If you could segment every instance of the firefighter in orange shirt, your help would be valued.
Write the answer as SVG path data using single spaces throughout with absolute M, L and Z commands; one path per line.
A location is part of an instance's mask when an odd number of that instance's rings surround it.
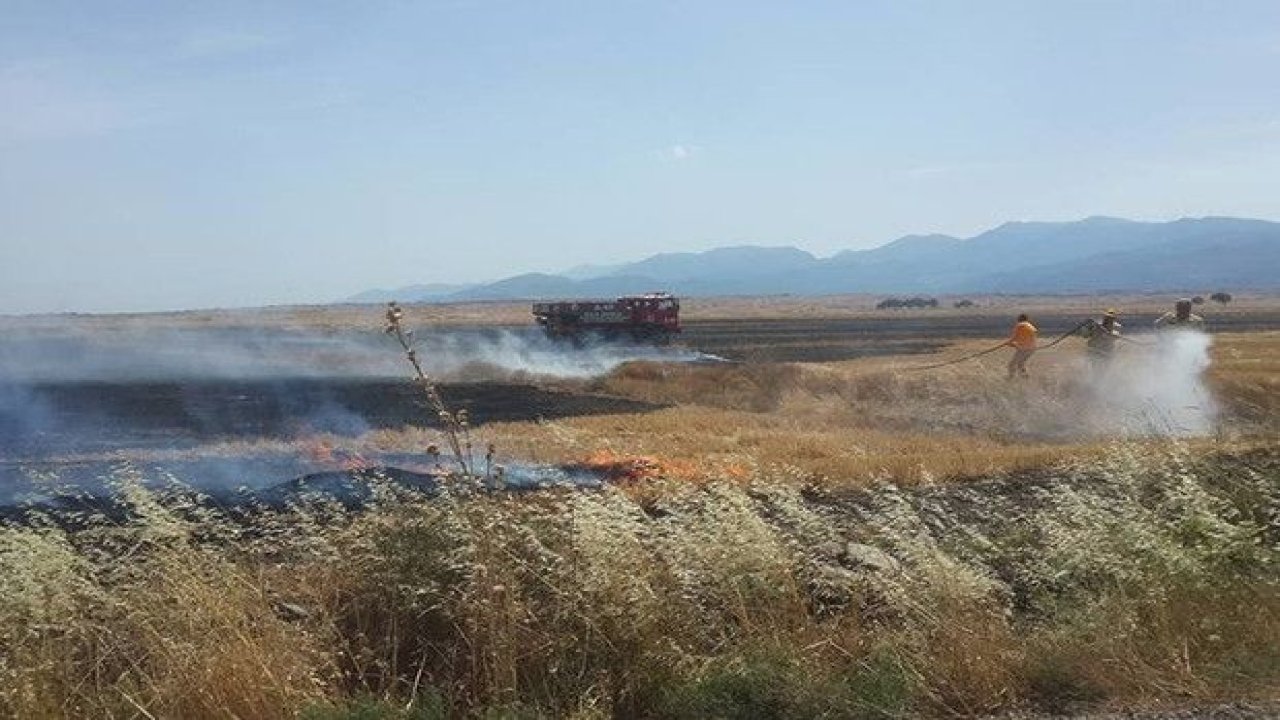
M 1014 354 L 1008 364 L 1008 378 L 1011 379 L 1016 376 L 1027 377 L 1026 363 L 1035 351 L 1037 344 L 1037 329 L 1030 321 L 1028 315 L 1020 313 L 1014 326 L 1010 338 L 1005 344 L 1015 349 Z

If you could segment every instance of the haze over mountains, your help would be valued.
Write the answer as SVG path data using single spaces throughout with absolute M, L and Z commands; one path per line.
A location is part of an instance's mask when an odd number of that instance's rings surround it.
M 387 291 L 375 289 L 350 298 L 347 302 L 501 300 L 609 296 L 662 289 L 684 296 L 784 294 L 812 295 L 851 293 L 1059 293 L 1116 291 L 1280 289 L 1280 223 L 1259 220 L 1212 217 L 1153 223 L 1106 217 L 1094 217 L 1072 222 L 1010 222 L 966 240 L 944 235 L 910 235 L 873 249 L 844 251 L 823 259 L 794 247 L 726 247 L 698 253 L 662 253 L 637 262 L 607 266 L 581 266 L 556 274 L 529 273 L 475 286 L 421 285 Z

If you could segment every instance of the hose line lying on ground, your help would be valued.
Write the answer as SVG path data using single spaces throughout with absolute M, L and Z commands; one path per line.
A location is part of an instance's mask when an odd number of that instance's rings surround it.
M 1009 345 L 1009 341 L 1003 341 L 999 345 L 948 361 L 926 365 L 907 368 L 908 371 L 917 371 L 935 369 L 961 363 L 993 353 Z M 1050 342 L 1035 349 L 1036 352 L 1050 349 L 1070 337 L 1074 336 L 1080 329 L 1094 321 L 1086 319 Z M 1155 344 L 1116 334 L 1115 339 L 1143 347 L 1151 347 Z
M 933 369 L 956 364 L 977 358 L 995 352 L 1008 346 L 1008 341 L 1003 341 L 998 345 L 952 360 L 944 362 L 921 366 L 906 368 L 910 371 L 915 371 Z
M 1009 345 L 1009 341 L 1003 341 L 999 345 L 948 361 L 933 364 L 906 368 L 910 371 L 916 371 L 934 369 L 957 364 L 993 353 Z M 1046 345 L 1038 347 L 1036 351 L 1046 350 L 1055 346 L 1073 335 L 1082 327 L 1088 324 L 1092 320 L 1084 320 Z

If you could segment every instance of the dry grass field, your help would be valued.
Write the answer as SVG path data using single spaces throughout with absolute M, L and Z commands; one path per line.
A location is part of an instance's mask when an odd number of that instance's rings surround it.
M 814 317 L 831 321 L 808 347 L 875 343 L 868 298 L 697 301 L 689 303 L 689 338 L 719 338 L 724 363 L 631 362 L 593 378 L 520 377 L 549 391 L 636 401 L 661 409 L 500 422 L 474 418 L 474 447 L 494 445 L 498 462 L 575 463 L 623 468 L 616 482 L 595 490 L 561 488 L 525 493 L 488 492 L 456 476 L 432 499 L 376 482 L 374 505 L 359 511 L 323 504 L 247 516 L 145 490 L 128 464 L 113 477 L 125 518 L 84 517 L 73 532 L 39 514 L 0 528 L 0 716 L 28 718 L 903 718 L 1201 708 L 1232 702 L 1239 718 L 1273 714 L 1280 698 L 1280 342 L 1274 298 L 1241 298 L 1226 309 L 1236 320 L 1214 336 L 1205 380 L 1214 408 L 1208 431 L 1187 432 L 1180 412 L 1203 418 L 1209 406 L 1114 404 L 1147 377 L 1160 389 L 1170 361 L 1149 347 L 1124 348 L 1113 375 L 1092 376 L 1076 338 L 1032 358 L 1029 379 L 1005 380 L 1004 353 L 927 371 L 917 368 L 983 349 L 999 339 L 1015 307 L 1058 321 L 1118 303 L 1133 317 L 1163 309 L 1163 299 L 984 299 L 975 314 L 940 309 L 928 354 L 859 353 L 818 362 L 771 361 L 752 350 L 782 336 L 797 353 Z M 126 322 L 237 324 L 257 322 L 343 328 L 371 322 L 369 307 L 174 315 Z M 443 441 L 430 418 L 421 426 L 322 439 L 351 453 L 412 452 Z M 419 307 L 422 324 L 523 323 L 522 306 Z M 734 338 L 724 324 L 751 318 L 768 331 Z
M 1162 444 L 1165 440 L 1143 440 L 1085 426 L 1075 397 L 1087 379 L 1080 344 L 1033 360 L 1034 376 L 1025 382 L 1005 380 L 1002 356 L 930 371 L 912 371 L 931 356 L 874 358 L 822 364 L 629 365 L 589 385 L 592 390 L 674 407 L 653 413 L 563 419 L 554 422 L 499 424 L 486 429 L 499 445 L 516 456 L 560 460 L 600 451 L 667 459 L 683 468 L 702 467 L 709 476 L 733 467 L 742 473 L 787 466 L 824 485 L 864 484 L 870 479 L 887 477 L 899 482 L 987 476 L 1102 453 L 1118 440 Z M 1216 336 L 1208 381 L 1222 407 L 1219 429 L 1210 436 L 1187 440 L 1195 447 L 1273 442 L 1280 423 L 1280 331 Z M 991 344 L 983 341 L 961 341 L 940 357 L 956 357 Z

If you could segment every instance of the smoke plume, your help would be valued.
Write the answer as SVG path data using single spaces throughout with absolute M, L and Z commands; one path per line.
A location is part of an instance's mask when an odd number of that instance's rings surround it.
M 380 333 L 368 332 L 224 327 L 211 329 L 127 327 L 103 329 L 69 323 L 62 327 L 10 332 L 0 350 L 0 377 L 11 383 L 52 382 L 112 382 L 197 379 L 259 379 L 279 377 L 404 377 L 408 369 L 397 347 Z M 716 359 L 681 347 L 657 347 L 590 337 L 576 344 L 552 340 L 533 328 L 419 330 L 416 336 L 418 353 L 427 370 L 440 378 L 457 381 L 498 379 L 515 374 L 582 378 L 603 374 L 630 360 L 685 362 Z
M 1204 374 L 1210 364 L 1211 337 L 1203 332 L 1180 330 L 1163 333 L 1155 337 L 1153 343 L 1103 369 L 1091 371 L 1086 421 L 1096 433 L 1123 436 L 1192 436 L 1209 434 L 1215 428 L 1217 406 L 1204 380 Z

